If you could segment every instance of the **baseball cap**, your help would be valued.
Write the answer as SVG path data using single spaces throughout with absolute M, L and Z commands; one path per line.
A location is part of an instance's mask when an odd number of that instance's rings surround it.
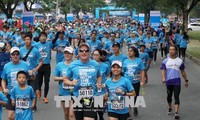
M 15 52 L 16 51 L 20 52 L 20 49 L 17 47 L 12 47 L 10 52 L 11 54 Z
M 68 52 L 72 54 L 74 51 L 72 47 L 65 47 L 64 52 Z
M 113 43 L 112 47 L 115 47 L 116 46 L 120 48 L 120 44 L 118 42 L 114 42 L 116 43 Z
M 90 48 L 90 46 L 86 43 L 81 43 L 79 46 L 80 49 L 82 46 L 86 46 L 89 50 Z
M 0 42 L 0 48 L 4 48 L 6 44 L 4 42 Z
M 113 61 L 111 66 L 115 65 L 119 65 L 117 66 L 122 67 L 122 62 L 117 60 L 115 61 Z
M 16 29 L 17 32 L 21 30 L 20 29 Z

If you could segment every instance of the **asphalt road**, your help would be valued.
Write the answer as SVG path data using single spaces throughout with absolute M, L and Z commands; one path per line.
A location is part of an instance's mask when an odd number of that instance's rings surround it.
M 143 94 L 145 102 L 147 107 L 145 108 L 139 108 L 139 113 L 138 117 L 133 117 L 134 120 L 173 120 L 174 116 L 173 115 L 169 116 L 167 114 L 168 106 L 167 108 L 166 93 L 166 88 L 161 82 L 161 72 L 159 68 L 160 65 L 162 60 L 160 56 L 160 53 L 158 53 L 158 60 L 156 64 L 157 65 L 151 65 L 151 67 L 148 73 L 149 77 L 149 81 L 148 83 L 144 88 L 144 90 L 145 94 Z M 188 59 L 187 58 L 185 64 L 186 68 L 186 72 L 188 76 L 189 82 L 189 87 L 185 88 L 184 84 L 182 82 L 182 87 L 181 91 L 180 100 L 181 105 L 179 115 L 180 113 L 181 119 L 182 120 L 200 120 L 200 113 L 199 115 L 200 106 L 199 101 L 200 103 L 200 76 L 199 78 L 200 72 L 200 66 Z M 51 74 L 50 89 L 48 96 L 49 102 L 47 105 L 42 102 L 42 98 L 38 100 L 38 111 L 33 114 L 34 116 L 34 120 L 64 120 L 62 108 L 56 108 L 56 103 L 54 100 L 54 96 L 59 94 L 58 93 L 58 83 L 53 81 L 53 77 Z M 52 74 L 55 67 L 55 53 L 53 53 L 52 56 L 52 65 L 51 63 L 52 69 Z M 7 120 L 7 113 L 5 109 L 3 111 L 2 120 Z M 108 119 L 106 113 L 104 116 L 106 120 Z

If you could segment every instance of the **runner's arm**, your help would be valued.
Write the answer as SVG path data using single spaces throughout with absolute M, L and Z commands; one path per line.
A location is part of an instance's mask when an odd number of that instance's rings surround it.
M 165 83 L 166 79 L 165 80 L 166 76 L 166 70 L 162 69 L 161 71 L 162 77 L 162 83 Z

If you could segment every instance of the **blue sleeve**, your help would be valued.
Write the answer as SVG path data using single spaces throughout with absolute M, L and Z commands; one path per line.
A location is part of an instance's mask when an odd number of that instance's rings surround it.
M 110 74 L 111 70 L 107 64 L 106 73 L 106 75 Z
M 0 93 L 0 100 L 7 103 L 8 101 L 7 97 L 1 92 Z
M 184 70 L 185 68 L 185 66 L 183 62 L 180 67 L 180 70 Z
M 60 76 L 59 71 L 59 66 L 57 64 L 56 67 L 54 71 L 54 76 L 59 77 Z
M 163 63 L 162 62 L 160 69 L 162 70 L 166 70 L 166 65 Z
M 34 93 L 34 91 L 32 87 L 30 85 L 31 91 L 31 99 L 35 99 L 36 97 Z

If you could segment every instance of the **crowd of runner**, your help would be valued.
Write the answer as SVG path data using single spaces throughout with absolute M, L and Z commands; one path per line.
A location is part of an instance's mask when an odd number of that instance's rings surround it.
M 110 120 L 120 120 L 129 118 L 129 108 L 125 107 L 124 96 L 135 96 L 135 103 L 140 91 L 140 87 L 144 87 L 148 82 L 148 73 L 151 68 L 150 66 L 156 64 L 158 51 L 160 53 L 163 60 L 161 67 L 163 84 L 165 82 L 168 90 L 168 95 L 167 99 L 169 107 L 168 113 L 170 114 L 172 110 L 172 94 L 174 91 L 175 101 L 175 119 L 180 119 L 178 114 L 179 106 L 180 82 L 180 70 L 186 83 L 187 88 L 188 82 L 186 74 L 184 70 L 185 53 L 189 42 L 189 38 L 186 32 L 180 32 L 179 27 L 173 25 L 168 27 L 161 26 L 155 29 L 148 24 L 142 25 L 137 21 L 125 18 L 109 18 L 104 20 L 92 20 L 87 21 L 81 20 L 76 20 L 72 22 L 60 23 L 44 23 L 43 21 L 37 22 L 33 25 L 30 23 L 23 24 L 19 21 L 12 23 L 2 23 L 0 30 L 0 64 L 1 86 L 2 94 L 0 91 L 0 104 L 8 109 L 8 120 L 33 120 L 33 112 L 37 111 L 37 99 L 43 98 L 43 103 L 48 103 L 49 82 L 52 73 L 54 77 L 54 81 L 58 82 L 59 88 L 58 92 L 59 96 L 82 96 L 81 100 L 82 108 L 73 107 L 73 100 L 71 100 L 69 107 L 65 107 L 64 100 L 62 103 L 65 120 L 91 120 L 96 119 L 103 120 L 104 113 L 108 111 L 108 116 Z M 100 96 L 104 96 L 104 108 L 96 108 L 91 111 L 84 110 L 88 108 L 94 108 L 93 96 Z M 55 60 L 56 66 L 53 72 L 51 70 L 52 52 L 56 52 Z M 138 108 L 134 106 L 133 110 L 134 116 L 138 116 Z M 44 81 L 44 90 L 41 89 Z M 127 54 L 123 51 L 127 51 Z

